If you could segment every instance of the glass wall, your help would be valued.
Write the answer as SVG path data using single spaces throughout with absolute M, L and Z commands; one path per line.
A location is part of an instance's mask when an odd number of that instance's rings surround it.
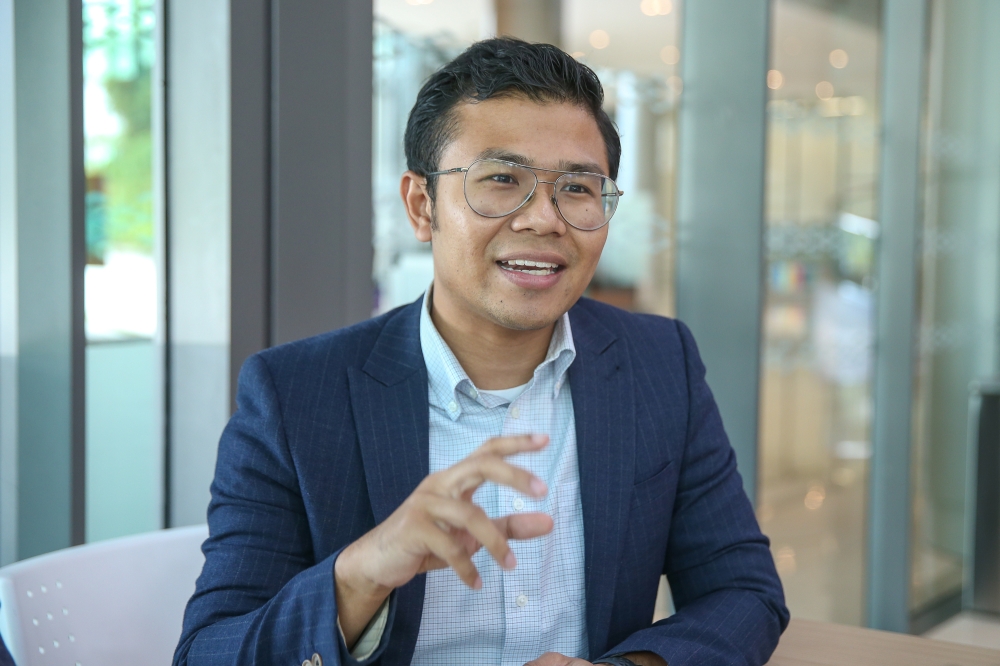
M 156 3 L 152 0 L 84 0 L 84 104 L 87 262 L 85 276 L 87 442 L 86 447 L 86 537 L 90 541 L 160 528 L 163 514 L 163 399 L 160 249 L 161 228 L 154 168 L 158 146 L 154 124 L 155 100 L 153 82 L 157 70 Z
M 912 613 L 920 613 L 960 593 L 962 581 L 966 479 L 970 382 L 1000 377 L 1000 105 L 1000 5 L 992 0 L 934 0 L 931 4 L 923 241 L 920 279 L 919 352 L 914 400 L 912 573 L 910 603 Z
M 766 205 L 766 251 L 760 419 L 758 518 L 769 537 L 790 610 L 795 617 L 855 624 L 863 624 L 867 478 L 870 443 L 875 244 L 880 231 L 877 219 L 878 122 L 879 4 L 876 0 L 831 4 L 791 0 L 775 0 L 772 6 L 771 68 L 766 79 L 769 88 Z

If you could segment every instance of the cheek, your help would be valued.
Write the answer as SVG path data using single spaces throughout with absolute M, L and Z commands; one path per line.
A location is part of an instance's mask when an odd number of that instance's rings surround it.
M 593 232 L 588 232 L 588 235 L 582 238 L 579 244 L 582 262 L 589 267 L 595 267 L 600 258 L 607 239 L 607 225 L 601 229 Z

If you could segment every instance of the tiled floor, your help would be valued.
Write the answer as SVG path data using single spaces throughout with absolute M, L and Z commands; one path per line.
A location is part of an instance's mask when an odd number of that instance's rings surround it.
M 989 615 L 967 612 L 963 612 L 926 632 L 924 636 L 928 638 L 1000 650 L 1000 616 Z

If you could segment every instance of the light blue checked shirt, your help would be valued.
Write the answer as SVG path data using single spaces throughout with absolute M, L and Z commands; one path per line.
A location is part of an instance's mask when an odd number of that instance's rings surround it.
M 421 624 L 412 662 L 413 666 L 479 665 L 520 666 L 550 650 L 574 657 L 585 657 L 589 648 L 586 627 L 584 536 L 573 405 L 567 372 L 576 355 L 568 314 L 557 321 L 547 354 L 519 395 L 515 391 L 493 392 L 477 390 L 430 319 L 430 288 L 421 313 L 420 339 L 429 379 L 429 471 L 434 474 L 464 459 L 490 437 L 537 433 L 550 435 L 551 442 L 542 452 L 512 456 L 509 461 L 532 472 L 548 484 L 549 495 L 537 500 L 492 483 L 485 483 L 472 498 L 492 518 L 518 512 L 545 512 L 554 518 L 553 533 L 538 539 L 510 542 L 519 565 L 512 571 L 502 570 L 484 548 L 472 558 L 484 582 L 481 591 L 468 589 L 450 568 L 427 573 Z
M 484 582 L 481 591 L 469 590 L 450 568 L 428 572 L 420 628 L 411 665 L 416 666 L 520 666 L 548 651 L 585 658 L 589 647 L 586 625 L 584 533 L 573 407 L 567 371 L 576 356 L 568 314 L 558 320 L 544 361 L 535 369 L 532 380 L 522 387 L 501 391 L 478 391 L 434 325 L 430 315 L 430 288 L 424 300 L 420 324 L 420 340 L 429 380 L 429 473 L 441 471 L 464 459 L 490 437 L 537 433 L 550 435 L 550 444 L 540 452 L 513 456 L 508 460 L 545 480 L 550 492 L 544 499 L 535 499 L 489 482 L 480 487 L 472 499 L 492 518 L 523 511 L 548 513 L 555 520 L 553 532 L 535 540 L 510 542 L 518 562 L 514 571 L 502 570 L 484 548 L 472 558 Z M 385 605 L 351 652 L 356 659 L 368 658 L 380 642 L 388 610 Z

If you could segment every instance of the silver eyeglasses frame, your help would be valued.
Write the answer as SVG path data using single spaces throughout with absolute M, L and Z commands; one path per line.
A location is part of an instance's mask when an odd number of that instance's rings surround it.
M 596 231 L 607 225 L 613 217 L 614 212 L 600 226 L 592 228 L 583 228 L 576 225 L 566 218 L 559 206 L 556 194 L 556 184 L 566 175 L 585 175 L 594 176 L 611 182 L 615 190 L 614 196 L 619 197 L 624 196 L 624 191 L 618 189 L 617 184 L 613 179 L 603 174 L 591 172 L 554 170 L 531 166 L 496 158 L 479 158 L 467 167 L 459 167 L 425 174 L 425 179 L 430 177 L 458 173 L 464 173 L 463 191 L 466 201 L 472 210 L 483 217 L 494 219 L 505 217 L 514 213 L 521 209 L 533 199 L 539 183 L 553 185 L 553 193 L 550 199 L 563 221 L 574 228 L 583 231 Z M 486 215 L 478 211 L 468 199 L 467 174 L 479 162 L 492 162 L 528 169 L 533 175 L 535 182 L 530 192 L 519 206 L 506 213 L 495 215 Z M 555 181 L 540 180 L 536 171 L 561 174 Z M 601 193 L 602 198 L 611 195 Z

